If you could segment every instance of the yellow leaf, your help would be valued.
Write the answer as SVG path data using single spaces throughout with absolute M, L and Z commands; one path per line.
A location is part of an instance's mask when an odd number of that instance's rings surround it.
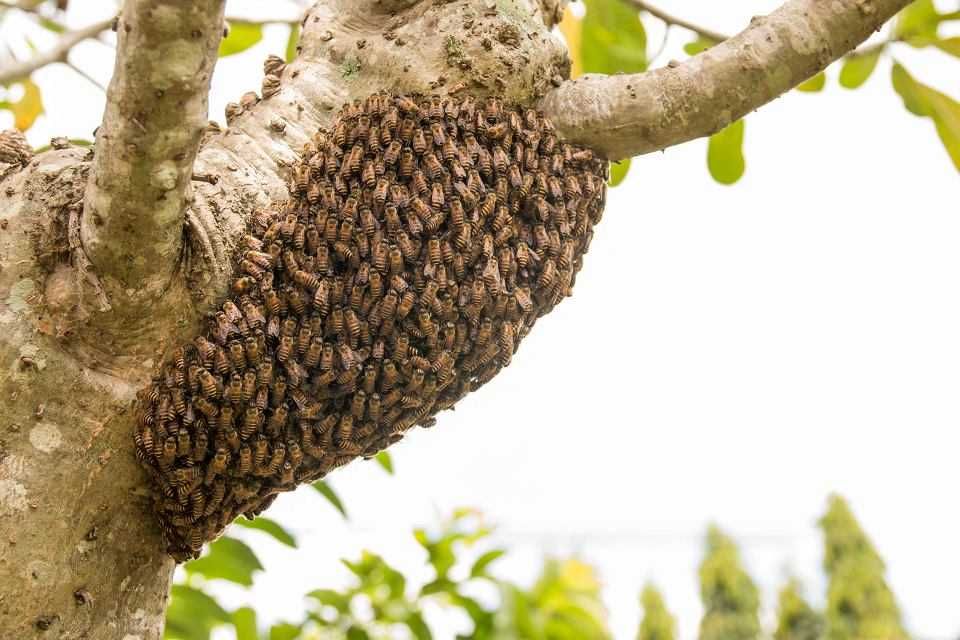
M 567 44 L 571 61 L 571 78 L 575 78 L 583 74 L 583 67 L 581 51 L 581 41 L 582 27 L 581 20 L 576 17 L 568 4 L 565 10 L 564 17 L 558 26 Z
M 560 567 L 560 574 L 561 578 L 566 585 L 575 590 L 589 592 L 598 590 L 600 586 L 593 567 L 579 560 L 571 558 L 563 561 Z
M 11 104 L 10 109 L 14 115 L 14 121 L 15 127 L 21 131 L 26 131 L 33 125 L 36 120 L 44 111 L 41 93 L 39 87 L 29 78 L 19 82 L 23 88 L 23 95 L 20 100 Z

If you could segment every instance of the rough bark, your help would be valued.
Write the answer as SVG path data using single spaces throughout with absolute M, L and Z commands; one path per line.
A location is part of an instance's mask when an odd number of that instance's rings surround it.
M 286 169 L 309 136 L 328 122 L 343 103 L 378 90 L 446 93 L 466 90 L 524 101 L 543 94 L 568 69 L 564 49 L 545 27 L 556 15 L 544 16 L 540 4 L 517 0 L 487 6 L 469 2 L 428 5 L 341 1 L 315 6 L 304 20 L 299 59 L 282 70 L 280 92 L 237 115 L 224 132 L 207 137 L 192 172 L 208 181 L 194 181 L 186 214 L 187 240 L 181 268 L 173 273 L 162 298 L 141 317 L 132 317 L 107 283 L 113 310 L 104 312 L 93 275 L 106 282 L 110 276 L 98 264 L 88 265 L 79 242 L 79 215 L 91 169 L 85 150 L 69 149 L 42 153 L 23 171 L 0 166 L 0 252 L 0 359 L 0 536 L 0 639 L 25 637 L 158 640 L 173 566 L 167 558 L 144 492 L 146 482 L 133 457 L 133 394 L 146 383 L 165 348 L 195 332 L 205 307 L 225 292 L 234 250 L 251 212 L 285 197 Z
M 587 75 L 564 84 L 541 101 L 541 108 L 549 114 L 563 135 L 569 140 L 592 147 L 613 160 L 644 154 L 712 134 L 777 97 L 826 68 L 831 63 L 860 44 L 911 0 L 792 0 L 768 16 L 754 18 L 744 31 L 683 63 L 669 65 L 644 74 L 607 76 Z
M 86 179 L 85 151 L 70 149 L 43 154 L 27 169 L 0 181 L 0 356 L 0 533 L 0 638 L 78 638 L 157 639 L 173 562 L 157 552 L 159 532 L 147 513 L 143 482 L 129 443 L 130 401 L 137 386 L 144 382 L 152 364 L 149 360 L 112 361 L 104 368 L 97 355 L 77 346 L 65 350 L 88 291 L 70 264 L 70 250 L 64 243 L 73 216 L 74 226 Z
M 105 112 L 96 137 L 96 149 L 81 222 L 82 245 L 104 287 L 114 317 L 124 319 L 149 314 L 167 290 L 180 261 L 183 239 L 183 216 L 195 158 L 207 119 L 207 97 L 223 30 L 224 0 L 191 4 L 177 0 L 127 0 L 119 20 L 116 64 L 107 95 Z
M 498 94 L 516 102 L 533 103 L 561 83 L 569 65 L 562 45 L 547 29 L 557 20 L 563 0 L 458 0 L 438 4 L 405 0 L 328 0 L 313 7 L 304 20 L 299 58 L 279 72 L 279 92 L 232 113 L 227 130 L 206 137 L 192 172 L 203 177 L 187 194 L 186 239 L 178 269 L 166 272 L 162 296 L 135 318 L 124 286 L 142 287 L 137 271 L 155 287 L 161 278 L 143 263 L 122 268 L 123 242 L 166 242 L 167 250 L 147 249 L 169 258 L 170 236 L 155 233 L 157 225 L 174 230 L 167 214 L 148 220 L 137 218 L 138 232 L 118 224 L 119 236 L 96 230 L 81 243 L 80 217 L 91 161 L 81 149 L 61 149 L 42 154 L 24 169 L 0 168 L 0 460 L 0 639 L 25 637 L 158 640 L 172 571 L 142 489 L 147 483 L 134 462 L 132 439 L 134 393 L 145 384 L 166 348 L 195 332 L 204 312 L 225 293 L 234 252 L 252 212 L 286 196 L 287 168 L 316 129 L 329 123 L 341 104 L 380 89 L 398 92 Z M 692 128 L 698 121 L 689 115 L 723 107 L 710 94 L 671 84 L 669 71 L 650 75 L 651 100 L 682 92 L 669 104 L 646 111 L 650 130 L 662 125 L 675 132 L 678 123 L 655 117 L 678 110 Z M 596 95 L 586 91 L 578 103 L 568 98 L 580 83 L 562 85 L 559 98 L 548 98 L 556 119 L 558 104 L 594 115 L 598 126 L 609 125 Z M 744 74 L 731 74 L 719 60 L 710 63 L 745 95 L 754 89 L 763 47 L 749 39 L 741 46 L 757 50 Z M 841 51 L 816 54 L 820 39 L 794 41 L 795 54 L 807 62 L 811 54 L 822 63 Z M 850 47 L 878 17 L 867 14 L 861 21 L 845 21 Z M 824 32 L 825 24 L 800 16 L 807 29 L 789 33 L 796 39 Z M 113 311 L 104 311 L 95 275 L 106 283 Z M 131 193 L 137 211 L 149 211 L 140 194 Z M 100 211 L 96 194 L 87 193 L 88 204 Z M 601 129 L 597 140 L 607 145 L 610 130 Z M 742 64 L 741 50 L 733 46 L 728 53 Z M 100 135 L 97 145 L 101 153 L 111 142 Z M 177 186 L 185 172 L 174 160 Z M 867 8 L 894 4 L 864 1 Z

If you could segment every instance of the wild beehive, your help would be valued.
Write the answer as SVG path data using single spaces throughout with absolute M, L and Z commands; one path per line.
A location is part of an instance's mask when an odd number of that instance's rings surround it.
M 229 298 L 211 320 L 205 333 L 172 353 L 142 397 L 135 441 L 138 455 L 156 484 L 155 506 L 171 555 L 181 561 L 197 555 L 203 543 L 213 539 L 239 514 L 256 515 L 278 495 L 359 457 L 369 457 L 402 438 L 411 427 L 432 425 L 435 415 L 486 383 L 505 365 L 536 321 L 569 294 L 604 206 L 607 165 L 590 152 L 559 141 L 550 123 L 534 110 L 513 108 L 496 99 L 404 97 L 378 94 L 343 108 L 330 131 L 318 132 L 292 173 L 288 201 L 255 216 L 237 263 L 237 276 Z

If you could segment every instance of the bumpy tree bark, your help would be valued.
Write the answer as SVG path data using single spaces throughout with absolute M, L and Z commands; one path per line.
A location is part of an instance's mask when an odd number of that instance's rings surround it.
M 455 0 L 441 4 L 410 0 L 329 0 L 316 5 L 305 15 L 298 58 L 284 68 L 271 67 L 270 97 L 258 101 L 247 95 L 229 110 L 227 130 L 207 134 L 197 154 L 196 143 L 223 2 L 191 3 L 169 0 L 128 0 L 120 21 L 119 58 L 95 158 L 80 148 L 54 148 L 25 166 L 0 164 L 0 525 L 0 639 L 25 637 L 158 640 L 172 570 L 148 507 L 146 479 L 134 461 L 132 402 L 166 349 L 196 332 L 203 315 L 225 292 L 234 252 L 251 212 L 286 197 L 286 172 L 302 145 L 343 103 L 376 91 L 496 95 L 524 104 L 540 103 L 570 137 L 615 158 L 705 134 L 746 109 L 758 107 L 856 45 L 907 0 L 794 0 L 765 27 L 761 20 L 728 46 L 687 63 L 687 70 L 566 83 L 569 64 L 563 45 L 549 30 L 562 13 L 563 0 Z M 758 87 L 757 74 L 778 83 Z

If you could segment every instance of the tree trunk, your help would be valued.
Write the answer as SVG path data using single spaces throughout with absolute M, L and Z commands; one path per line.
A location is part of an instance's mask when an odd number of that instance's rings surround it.
M 297 59 L 279 73 L 280 91 L 257 103 L 231 107 L 226 131 L 206 135 L 191 172 L 204 178 L 182 187 L 189 204 L 182 216 L 183 250 L 171 252 L 177 237 L 165 236 L 161 247 L 150 234 L 131 233 L 131 225 L 170 228 L 170 210 L 153 219 L 145 200 L 130 202 L 131 210 L 145 212 L 98 237 L 89 259 L 83 244 L 100 233 L 88 224 L 92 201 L 107 205 L 120 187 L 105 179 L 95 191 L 86 191 L 92 166 L 108 167 L 110 158 L 91 159 L 86 150 L 71 148 L 48 151 L 23 168 L 0 165 L 0 454 L 0 638 L 66 638 L 159 640 L 173 567 L 149 507 L 148 483 L 133 454 L 134 401 L 168 348 L 196 334 L 204 313 L 223 297 L 232 271 L 232 256 L 252 212 L 286 197 L 287 168 L 316 129 L 329 123 L 341 104 L 380 90 L 402 93 L 500 95 L 513 102 L 533 104 L 563 83 L 570 65 L 561 42 L 549 31 L 562 12 L 563 0 L 459 0 L 439 4 L 406 0 L 331 0 L 316 4 L 305 16 Z M 119 249 L 135 260 L 149 254 L 155 274 L 164 274 L 164 287 L 151 284 L 149 305 L 129 274 L 145 270 L 141 261 L 129 273 L 117 272 Z M 549 104 L 598 106 L 597 98 L 568 91 Z M 831 8 L 874 7 L 874 0 L 836 0 Z M 121 139 L 98 143 L 98 148 L 124 149 L 124 126 L 116 127 Z M 684 107 L 700 111 L 714 107 L 707 96 Z M 861 28 L 847 40 L 852 48 L 864 35 Z M 888 8 L 907 0 L 875 0 Z M 182 158 L 171 169 L 184 175 Z M 584 121 L 574 122 L 578 135 L 583 135 Z M 179 138 L 189 153 L 190 135 Z M 754 106 L 773 97 L 763 94 Z

